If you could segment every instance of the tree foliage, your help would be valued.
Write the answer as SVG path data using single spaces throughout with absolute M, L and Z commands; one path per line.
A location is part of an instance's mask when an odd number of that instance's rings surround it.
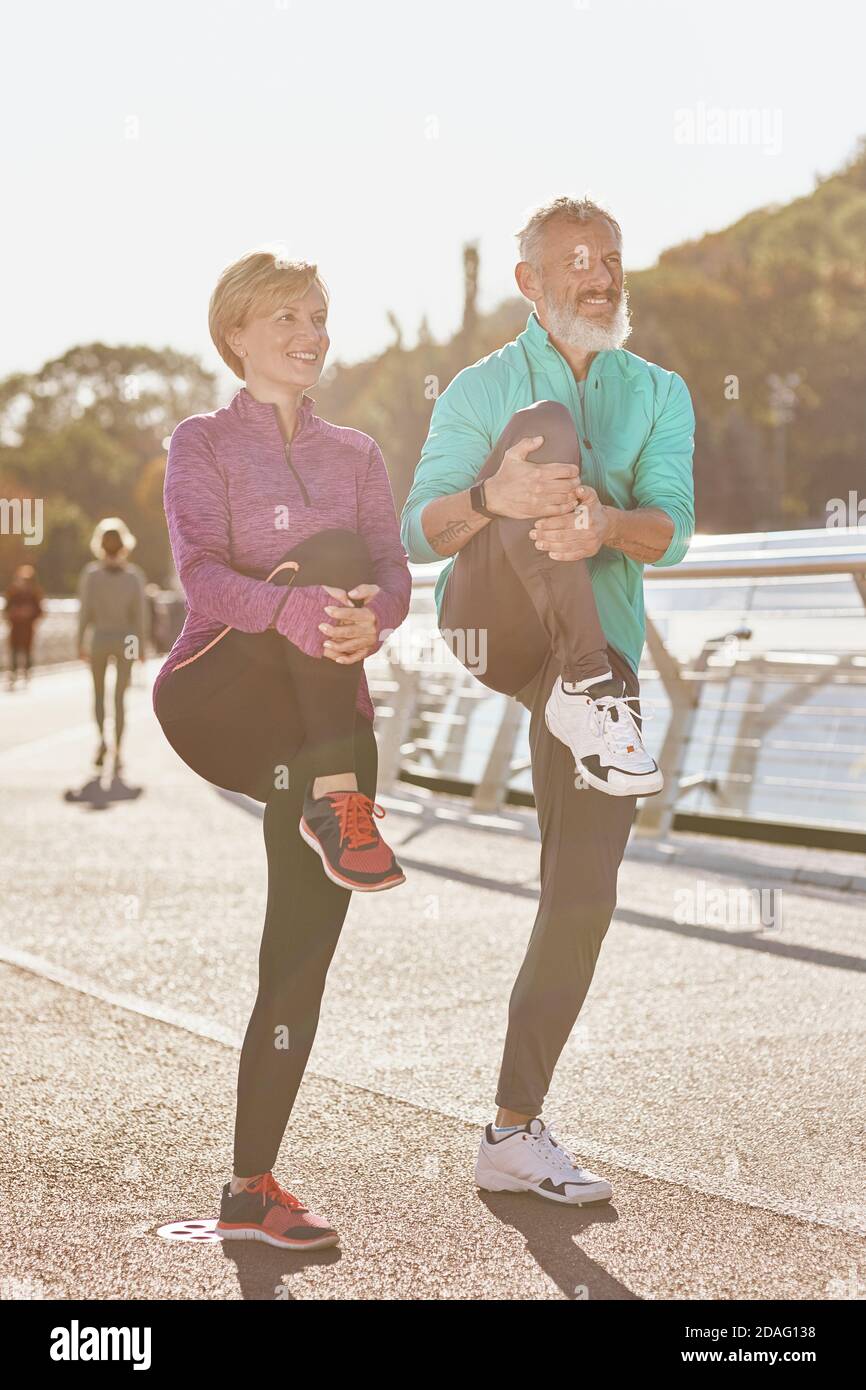
M 730 227 L 665 252 L 653 268 L 630 274 L 628 281 L 634 327 L 629 349 L 683 375 L 692 392 L 698 422 L 695 466 L 698 527 L 705 531 L 740 531 L 825 524 L 827 499 L 866 491 L 866 297 L 866 145 L 862 144 L 844 170 L 818 181 L 814 192 L 787 205 L 754 211 Z M 426 334 L 413 349 L 389 350 L 368 362 L 335 368 L 316 397 L 320 411 L 338 423 L 352 424 L 376 436 L 386 453 L 398 508 L 406 498 L 432 410 L 431 383 L 440 392 L 460 369 L 512 339 L 524 327 L 530 305 L 514 298 L 487 315 L 465 314 L 462 328 L 448 343 L 436 344 Z M 796 379 L 794 409 L 783 419 L 774 401 L 773 381 Z
M 26 561 L 38 565 L 40 581 L 48 593 L 61 594 L 74 590 L 78 570 L 90 557 L 87 545 L 94 524 L 103 515 L 122 515 L 139 540 L 134 558 L 151 578 L 163 583 L 171 574 L 171 560 L 162 506 L 162 483 L 165 465 L 164 442 L 181 418 L 216 406 L 216 380 L 197 360 L 168 349 L 95 343 L 74 348 L 31 374 L 13 374 L 0 384 L 0 475 L 3 497 L 21 496 L 42 499 L 44 538 L 40 546 L 24 545 L 18 536 L 0 536 L 0 584 L 5 585 L 15 565 Z
M 843 169 L 818 181 L 813 192 L 786 205 L 755 210 L 730 227 L 666 251 L 655 266 L 628 276 L 634 330 L 628 348 L 681 374 L 692 392 L 697 418 L 696 480 L 698 528 L 707 531 L 738 531 L 824 524 L 828 500 L 866 491 L 866 297 L 866 142 Z M 16 563 L 35 562 L 47 592 L 68 593 L 88 556 L 87 539 L 100 515 L 121 514 L 140 540 L 135 557 L 152 580 L 168 581 L 171 561 L 162 507 L 165 442 L 179 420 L 216 407 L 217 379 L 195 359 L 168 349 L 94 343 L 75 347 L 32 374 L 17 373 L 0 382 L 0 497 L 43 498 L 45 537 L 41 546 L 27 546 L 17 535 L 0 536 L 0 584 L 5 585 Z M 447 342 L 436 343 L 424 318 L 414 346 L 406 346 L 400 324 L 390 313 L 393 341 L 382 353 L 356 364 L 331 366 L 314 394 L 322 416 L 369 432 L 384 448 L 398 510 L 403 505 L 426 433 L 433 401 L 459 370 L 511 340 L 524 327 L 530 306 L 515 297 L 485 315 L 478 310 L 479 255 L 472 242 L 464 248 L 462 325 Z

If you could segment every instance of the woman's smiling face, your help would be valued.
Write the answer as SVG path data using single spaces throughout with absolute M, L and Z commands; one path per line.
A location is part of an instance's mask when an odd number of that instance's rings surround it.
M 284 387 L 288 386 L 304 390 L 319 380 L 330 343 L 326 325 L 327 307 L 322 291 L 314 283 L 301 298 L 284 302 L 262 317 L 251 318 L 234 339 L 244 355 L 247 383 L 252 378 Z

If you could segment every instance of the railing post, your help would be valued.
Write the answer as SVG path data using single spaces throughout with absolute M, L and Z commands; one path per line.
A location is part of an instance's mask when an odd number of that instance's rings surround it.
M 416 702 L 419 679 L 418 667 L 404 667 L 390 660 L 390 677 L 396 684 L 397 688 L 390 702 L 391 714 L 387 721 L 383 720 L 383 727 L 379 742 L 377 785 L 381 791 L 389 791 L 398 779 L 401 757 L 401 748 L 407 738 Z
M 515 699 L 506 696 L 503 713 L 483 774 L 475 789 L 472 804 L 476 812 L 489 814 L 499 810 L 504 802 L 507 783 L 513 759 L 516 740 L 524 707 Z
M 683 667 L 667 649 L 655 623 L 647 615 L 646 622 L 647 645 L 670 702 L 671 712 L 659 760 L 665 777 L 665 784 L 661 793 L 646 800 L 635 821 L 635 834 L 665 837 L 670 832 L 678 793 L 683 750 L 689 743 L 699 698 L 699 684 L 684 680 Z

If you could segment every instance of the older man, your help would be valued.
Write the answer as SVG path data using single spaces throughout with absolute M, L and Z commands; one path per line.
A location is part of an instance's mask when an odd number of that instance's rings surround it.
M 541 894 L 527 953 L 512 992 L 496 1101 L 496 1122 L 485 1127 L 476 1164 L 475 1182 L 486 1190 L 530 1190 L 557 1202 L 577 1204 L 611 1198 L 612 1187 L 564 1150 L 540 1115 L 555 1065 L 583 1004 L 616 902 L 616 881 L 638 797 L 660 791 L 663 775 L 641 740 L 637 673 L 645 634 L 642 565 L 673 565 L 683 558 L 694 527 L 692 459 L 695 414 L 683 379 L 622 349 L 630 331 L 619 224 L 592 201 L 561 197 L 535 210 L 520 233 L 516 283 L 534 307 L 523 332 L 504 347 L 459 373 L 435 403 L 427 439 L 402 516 L 402 541 L 412 561 L 453 557 L 437 578 L 435 597 L 439 627 L 454 652 L 487 687 L 517 698 L 530 712 L 532 777 L 541 836 Z M 466 654 L 481 650 L 485 661 L 471 665 Z

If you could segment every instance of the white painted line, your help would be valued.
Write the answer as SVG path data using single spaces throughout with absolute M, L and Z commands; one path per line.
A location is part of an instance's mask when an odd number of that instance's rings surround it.
M 237 1049 L 241 1047 L 242 1037 L 202 1016 L 144 999 L 132 994 L 113 990 L 96 980 L 82 976 L 60 965 L 0 941 L 0 960 L 65 987 L 138 1015 L 149 1018 Z
M 821 1207 L 779 1198 L 766 1189 L 732 1180 L 718 1180 L 634 1153 L 594 1143 L 569 1134 L 581 1156 L 595 1162 L 607 1162 L 643 1177 L 688 1189 L 706 1197 L 732 1202 L 850 1235 L 866 1235 L 866 1207 L 861 1203 L 833 1203 Z M 108 988 L 98 981 L 85 977 L 45 959 L 0 941 L 0 960 L 60 985 L 140 1016 L 172 1026 L 199 1037 L 240 1050 L 242 1037 L 224 1026 L 202 1016 Z M 427 1114 L 445 1117 L 481 1129 L 476 1120 L 463 1114 L 418 1105 L 401 1095 L 367 1086 L 343 1078 L 310 1071 L 309 1076 L 411 1106 Z

